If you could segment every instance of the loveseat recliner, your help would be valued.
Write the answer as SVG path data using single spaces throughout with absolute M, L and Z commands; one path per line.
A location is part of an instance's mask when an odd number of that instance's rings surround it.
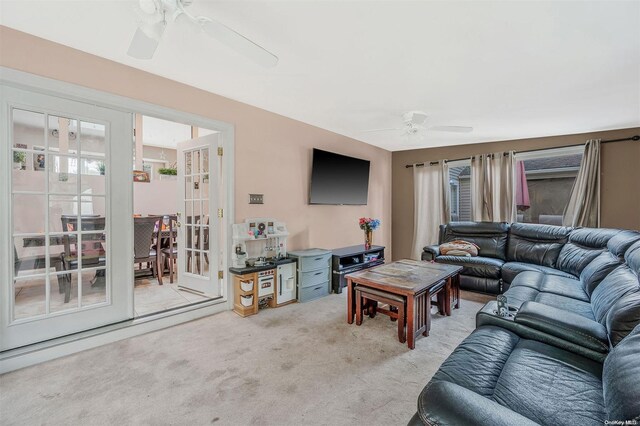
M 516 223 L 512 224 L 487 222 L 453 222 L 440 227 L 439 244 L 456 240 L 463 240 L 475 243 L 479 248 L 477 257 L 449 256 L 439 255 L 439 245 L 425 246 L 421 258 L 426 260 L 463 266 L 460 283 L 461 289 L 492 294 L 499 294 L 507 291 L 517 275 L 526 271 L 533 271 L 577 280 L 585 266 L 606 250 L 617 257 L 621 257 L 629 246 L 640 239 L 640 232 L 615 229 L 591 228 L 573 228 L 549 225 Z M 616 237 L 610 246 L 608 241 Z
M 524 338 L 513 332 L 496 326 L 481 326 L 462 342 L 442 365 L 418 397 L 418 410 L 408 425 L 490 425 L 494 426 L 527 425 L 603 425 L 607 421 L 640 420 L 640 325 L 618 344 L 601 363 L 546 343 Z

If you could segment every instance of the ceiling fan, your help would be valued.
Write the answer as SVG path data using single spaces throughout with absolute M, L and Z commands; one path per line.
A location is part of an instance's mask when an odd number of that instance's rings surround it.
M 463 126 L 432 126 L 426 127 L 424 124 L 428 116 L 425 112 L 419 111 L 410 111 L 403 114 L 402 117 L 404 123 L 404 127 L 394 128 L 386 128 L 366 130 L 362 133 L 382 132 L 389 131 L 402 131 L 402 135 L 410 136 L 422 134 L 427 131 L 440 131 L 445 132 L 468 133 L 473 131 L 473 127 Z
M 210 18 L 202 16 L 193 16 L 184 9 L 191 4 L 193 0 L 139 0 L 139 8 L 138 13 L 140 21 L 127 52 L 128 55 L 138 59 L 151 59 L 157 48 L 167 25 L 167 20 L 175 21 L 176 19 L 184 17 L 192 23 L 199 26 L 205 34 L 223 43 L 262 66 L 273 67 L 278 63 L 278 57 L 244 36 L 221 23 Z

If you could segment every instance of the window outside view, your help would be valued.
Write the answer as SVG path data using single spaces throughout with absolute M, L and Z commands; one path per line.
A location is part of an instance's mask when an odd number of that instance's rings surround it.
M 582 153 L 566 155 L 544 156 L 517 161 L 517 175 L 518 209 L 517 222 L 562 225 L 562 216 L 570 197 L 572 187 L 580 165 Z M 451 221 L 471 221 L 471 197 L 470 164 L 467 160 L 466 164 L 450 167 L 449 172 L 449 178 L 451 197 Z M 524 173 L 526 179 L 520 180 L 519 176 Z

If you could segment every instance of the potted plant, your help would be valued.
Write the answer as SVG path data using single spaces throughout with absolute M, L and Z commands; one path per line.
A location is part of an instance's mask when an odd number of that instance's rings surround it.
M 101 161 L 100 163 L 99 161 L 98 167 L 100 175 L 105 175 L 106 167 L 105 163 Z
M 177 174 L 177 169 L 174 164 L 173 166 L 158 169 L 158 174 L 160 175 L 160 179 L 174 179 Z
M 23 152 L 18 151 L 14 151 L 13 154 L 13 168 L 17 170 L 23 170 L 25 169 L 26 161 L 26 154 Z

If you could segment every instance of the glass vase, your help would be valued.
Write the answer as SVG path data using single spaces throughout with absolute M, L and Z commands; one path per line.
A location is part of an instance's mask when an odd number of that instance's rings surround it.
M 366 230 L 364 231 L 365 237 L 365 243 L 364 241 L 365 250 L 369 250 L 371 248 L 372 244 L 372 234 L 373 236 L 372 230 Z

